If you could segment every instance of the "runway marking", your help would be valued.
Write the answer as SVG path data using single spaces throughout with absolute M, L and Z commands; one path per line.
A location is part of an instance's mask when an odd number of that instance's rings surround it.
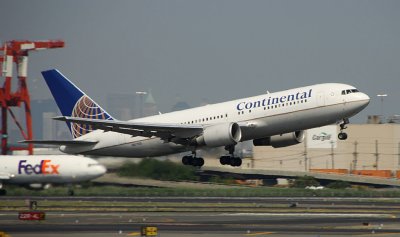
M 127 236 L 138 236 L 142 233 L 138 232 L 134 232 L 127 234 Z
M 256 232 L 258 233 L 253 233 L 245 234 L 245 236 L 253 236 L 264 235 L 273 234 L 276 232 Z

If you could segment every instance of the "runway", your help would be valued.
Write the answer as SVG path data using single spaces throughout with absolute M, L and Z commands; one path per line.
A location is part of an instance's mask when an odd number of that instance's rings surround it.
M 354 235 L 367 236 L 371 235 L 400 236 L 400 204 L 398 199 L 389 199 L 375 200 L 371 199 L 307 198 L 290 199 L 284 198 L 259 198 L 255 199 L 229 198 L 111 198 L 104 197 L 94 198 L 70 197 L 54 198 L 38 198 L 39 209 L 46 209 L 46 221 L 36 222 L 18 221 L 17 212 L 9 209 L 21 210 L 17 202 L 24 202 L 19 198 L 1 197 L 0 202 L 0 231 L 4 231 L 13 236 L 70 236 L 78 234 L 85 236 L 138 236 L 141 226 L 155 226 L 159 228 L 160 236 L 287 236 L 333 236 Z M 41 202 L 71 202 L 78 210 L 66 211 L 61 207 L 46 206 L 40 207 Z M 138 211 L 115 211 L 114 207 L 120 208 L 138 204 L 146 206 L 146 202 L 150 206 L 155 206 L 154 210 Z M 110 205 L 105 209 L 97 210 L 105 201 Z M 192 210 L 186 210 L 188 205 L 200 205 Z M 297 203 L 297 207 L 289 207 L 292 203 Z M 246 208 L 235 208 L 245 204 Z M 14 206 L 6 208 L 7 203 Z M 92 209 L 88 205 L 87 201 L 92 204 Z M 217 208 L 226 205 L 226 209 Z M 179 205 L 186 206 L 180 210 Z M 82 201 L 84 205 L 78 206 Z M 346 207 L 352 209 L 342 209 Z

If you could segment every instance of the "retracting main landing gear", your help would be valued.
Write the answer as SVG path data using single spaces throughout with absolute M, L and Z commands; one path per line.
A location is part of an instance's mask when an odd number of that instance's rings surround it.
M 191 165 L 195 167 L 202 167 L 204 164 L 204 159 L 201 157 L 196 157 L 196 151 L 192 152 L 192 155 L 187 155 L 182 158 L 182 163 L 185 165 Z
M 350 119 L 346 118 L 344 120 L 343 118 L 343 123 L 340 124 L 340 131 L 338 135 L 338 139 L 341 140 L 346 140 L 348 136 L 347 133 L 346 133 L 342 131 L 348 127 L 345 125 L 349 124 L 349 120 Z
M 241 166 L 242 162 L 242 159 L 239 157 L 234 157 L 234 150 L 235 146 L 234 145 L 230 145 L 225 147 L 225 150 L 229 151 L 229 155 L 224 155 L 220 157 L 220 163 L 223 165 L 230 165 L 234 167 L 236 167 Z

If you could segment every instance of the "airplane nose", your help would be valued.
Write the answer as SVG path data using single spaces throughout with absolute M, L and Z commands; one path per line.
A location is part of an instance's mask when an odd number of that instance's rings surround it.
M 106 173 L 107 171 L 106 167 L 102 165 L 101 165 L 97 168 L 99 168 L 99 174 L 102 175 Z
M 99 177 L 100 176 L 104 175 L 107 171 L 106 167 L 102 165 L 98 164 L 100 165 L 97 165 L 93 171 L 94 175 Z
M 368 105 L 370 102 L 370 98 L 367 94 L 363 93 L 362 93 L 361 97 L 363 98 L 361 99 L 365 101 L 365 105 Z

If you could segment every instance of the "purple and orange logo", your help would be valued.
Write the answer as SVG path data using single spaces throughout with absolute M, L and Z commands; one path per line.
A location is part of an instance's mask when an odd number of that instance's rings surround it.
M 88 96 L 84 95 L 78 100 L 73 109 L 71 116 L 74 117 L 93 119 L 103 119 L 112 120 L 112 117 L 108 114 L 93 101 Z M 84 124 L 72 123 L 71 126 L 71 131 L 74 139 L 75 138 L 76 138 L 86 134 L 89 133 L 94 130 L 93 126 L 92 125 Z
M 29 164 L 28 165 L 27 160 L 21 160 L 19 161 L 18 170 L 18 174 L 22 174 L 22 173 L 30 175 L 33 174 L 59 174 L 59 165 L 51 163 L 51 160 L 41 160 L 41 162 L 37 164 Z

